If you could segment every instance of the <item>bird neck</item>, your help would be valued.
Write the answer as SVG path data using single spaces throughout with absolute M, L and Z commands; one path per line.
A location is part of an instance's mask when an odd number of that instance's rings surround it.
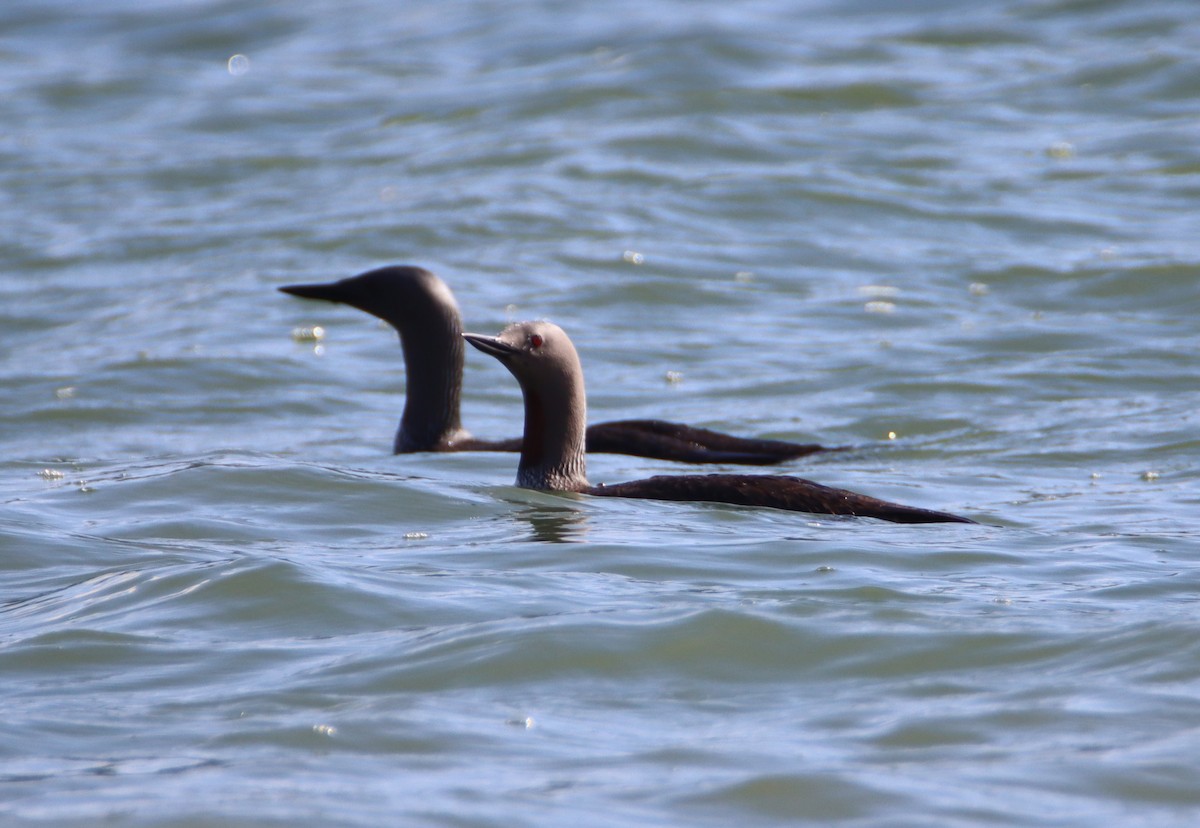
M 556 491 L 581 491 L 587 488 L 585 444 L 586 420 L 586 400 L 581 371 L 567 372 L 548 383 L 539 383 L 537 387 L 522 382 L 525 410 L 524 433 L 516 485 L 527 488 Z
M 464 345 L 461 336 L 461 324 L 456 313 L 433 313 L 413 325 L 410 321 L 402 327 L 398 326 L 406 369 L 406 401 L 394 448 L 396 453 L 435 450 L 462 435 L 460 405 L 464 355 Z

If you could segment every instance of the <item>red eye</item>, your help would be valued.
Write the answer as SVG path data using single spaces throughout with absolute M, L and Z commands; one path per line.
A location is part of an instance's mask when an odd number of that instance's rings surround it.
M 536 349 L 542 346 L 544 341 L 542 336 L 538 334 L 532 334 L 529 339 L 532 348 Z

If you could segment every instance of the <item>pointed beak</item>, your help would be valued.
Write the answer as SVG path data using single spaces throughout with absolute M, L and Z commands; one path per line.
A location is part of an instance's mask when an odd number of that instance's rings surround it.
M 348 298 L 344 285 L 338 282 L 333 283 L 293 285 L 278 287 L 279 291 L 302 298 L 323 300 L 333 302 L 346 303 Z
M 519 353 L 519 349 L 495 337 L 470 333 L 462 333 L 463 338 L 477 349 L 503 361 L 514 354 Z

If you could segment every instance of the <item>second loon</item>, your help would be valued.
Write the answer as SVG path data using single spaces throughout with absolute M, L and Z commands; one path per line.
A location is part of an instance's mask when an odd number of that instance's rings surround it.
M 586 401 L 582 368 L 575 348 L 563 330 L 550 322 L 528 322 L 511 325 L 495 337 L 466 333 L 462 336 L 476 348 L 498 359 L 514 376 L 521 386 L 525 408 L 524 434 L 516 485 L 537 490 L 576 492 L 590 495 L 676 501 L 701 501 L 777 508 L 803 512 L 871 517 L 899 523 L 975 523 L 970 519 L 951 514 L 893 503 L 846 490 L 829 487 L 801 478 L 781 475 L 709 474 L 663 475 L 615 485 L 591 486 L 586 477 L 585 439 Z

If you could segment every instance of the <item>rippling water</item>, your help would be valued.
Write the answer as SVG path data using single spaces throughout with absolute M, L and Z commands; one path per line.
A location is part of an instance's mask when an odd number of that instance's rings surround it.
M 1191 2 L 1058 1 L 721 3 L 286 3 L 9 0 L 0 9 L 0 441 L 0 696 L 9 728 L 0 750 L 0 814 L 5 824 L 256 825 L 1193 825 L 1200 810 L 1200 554 L 1198 313 L 1200 309 L 1200 21 Z M 365 314 L 278 295 L 279 284 L 334 279 L 392 261 L 428 265 L 455 289 L 470 329 L 492 333 L 514 318 L 551 317 L 572 333 L 585 362 L 593 420 L 660 415 L 739 433 L 854 446 L 853 452 L 793 463 L 789 471 L 871 494 L 973 516 L 982 526 L 908 526 L 720 506 L 576 499 L 513 488 L 514 455 L 390 456 L 404 382 L 393 334 Z M 468 354 L 464 420 L 481 437 L 519 432 L 519 389 L 500 365 Z M 589 462 L 594 483 L 671 471 L 667 463 L 602 455 Z M 313 324 L 328 331 L 319 345 L 291 333 Z

